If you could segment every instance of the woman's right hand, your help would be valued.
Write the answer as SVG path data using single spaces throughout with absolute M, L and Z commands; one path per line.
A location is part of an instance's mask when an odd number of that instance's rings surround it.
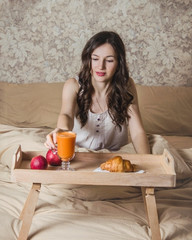
M 47 148 L 51 149 L 55 149 L 56 148 L 57 138 L 56 140 L 56 135 L 59 130 L 59 128 L 57 128 L 55 129 L 49 133 L 46 137 L 46 142 L 44 144 Z

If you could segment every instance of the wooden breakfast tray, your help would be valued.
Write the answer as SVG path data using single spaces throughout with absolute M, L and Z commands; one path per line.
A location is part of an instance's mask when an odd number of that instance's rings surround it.
M 76 171 L 58 171 L 58 167 L 53 167 L 49 166 L 46 170 L 34 170 L 30 169 L 30 162 L 31 158 L 40 154 L 45 156 L 45 152 L 22 152 L 20 145 L 14 156 L 11 173 L 11 178 L 13 182 L 22 182 L 37 183 L 50 184 L 54 183 L 77 184 L 102 185 L 111 185 L 132 186 L 174 187 L 176 178 L 174 167 L 174 159 L 166 149 L 162 155 L 143 154 L 109 153 L 78 152 L 77 151 L 75 158 L 71 161 L 71 165 Z M 135 165 L 135 172 L 125 173 L 98 172 L 94 172 L 94 170 L 99 167 L 101 163 L 112 157 L 118 155 L 122 156 L 123 159 L 127 159 L 131 161 L 131 163 Z M 139 170 L 144 170 L 144 173 L 138 173 Z
M 62 183 L 66 184 L 97 185 L 130 186 L 140 186 L 141 188 L 148 221 L 151 231 L 151 240 L 161 240 L 156 201 L 154 191 L 154 187 L 174 187 L 176 184 L 176 174 L 174 168 L 174 160 L 170 153 L 165 149 L 162 155 L 142 154 L 110 153 L 77 152 L 74 159 L 71 161 L 71 165 L 76 171 L 59 171 L 57 167 L 48 166 L 47 170 L 34 170 L 30 169 L 30 161 L 32 157 L 39 155 L 45 156 L 46 152 L 40 152 L 34 151 L 26 152 L 22 152 L 20 145 L 13 156 L 13 160 L 11 172 L 11 178 L 13 182 L 25 182 L 32 183 L 32 187 L 19 218 L 22 220 L 22 224 L 18 239 L 19 240 L 27 240 L 40 190 L 42 184 L 49 184 Z M 123 157 L 121 158 L 130 160 L 135 167 L 135 172 L 125 173 L 99 172 L 94 172 L 101 164 L 110 158 L 118 155 Z M 143 170 L 143 173 L 139 173 L 138 170 Z

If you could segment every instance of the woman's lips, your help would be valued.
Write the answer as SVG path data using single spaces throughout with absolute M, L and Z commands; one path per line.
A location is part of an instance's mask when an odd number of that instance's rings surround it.
M 104 76 L 106 74 L 103 72 L 97 72 L 95 73 L 99 76 Z

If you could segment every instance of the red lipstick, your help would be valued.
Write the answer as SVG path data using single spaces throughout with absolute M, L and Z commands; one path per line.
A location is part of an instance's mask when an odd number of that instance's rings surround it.
M 104 76 L 106 74 L 103 72 L 97 72 L 95 73 L 99 76 Z

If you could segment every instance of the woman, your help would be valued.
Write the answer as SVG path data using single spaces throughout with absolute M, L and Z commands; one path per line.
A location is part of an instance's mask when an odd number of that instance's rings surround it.
M 76 142 L 77 146 L 97 150 L 104 148 L 113 151 L 119 150 L 122 146 L 128 143 L 128 127 L 129 129 L 132 142 L 137 153 L 150 153 L 148 141 L 145 132 L 143 128 L 138 106 L 136 89 L 133 81 L 129 76 L 128 69 L 126 63 L 126 57 L 124 44 L 117 33 L 108 31 L 104 31 L 96 34 L 88 41 L 83 50 L 82 55 L 82 67 L 78 79 L 72 78 L 66 81 L 63 88 L 62 99 L 62 107 L 58 119 L 57 128 L 47 135 L 45 146 L 49 148 L 55 148 L 56 140 L 56 132 L 61 129 L 64 130 L 71 130 L 77 133 Z

